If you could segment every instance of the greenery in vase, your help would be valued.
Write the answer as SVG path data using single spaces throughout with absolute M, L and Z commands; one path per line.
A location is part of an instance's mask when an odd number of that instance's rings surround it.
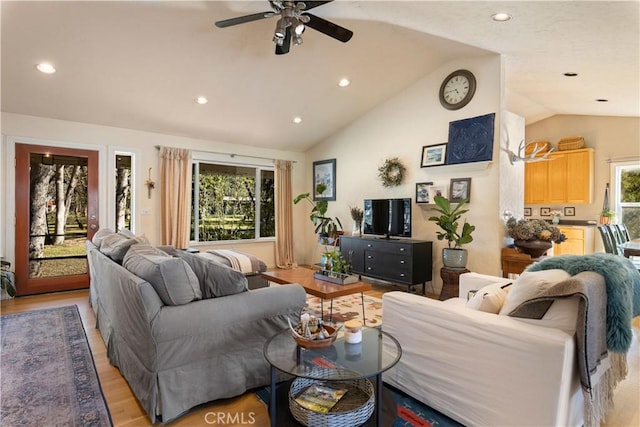
M 468 199 L 462 200 L 454 209 L 448 199 L 441 196 L 435 196 L 434 201 L 437 206 L 433 209 L 441 214 L 438 216 L 431 216 L 428 221 L 434 221 L 443 231 L 436 232 L 438 240 L 448 240 L 448 248 L 461 248 L 462 245 L 467 244 L 473 241 L 472 234 L 476 227 L 464 221 L 462 225 L 462 229 L 459 230 L 460 225 L 459 220 L 469 209 L 464 209 L 464 205 L 467 203 Z
M 15 273 L 10 269 L 12 264 L 4 259 L 4 258 L 0 258 L 0 268 L 1 266 L 0 274 L 0 288 L 6 291 L 8 295 L 12 297 L 16 295 L 15 280 Z
M 560 231 L 558 227 L 551 225 L 547 221 L 539 219 L 528 220 L 522 219 L 519 220 L 512 216 L 507 222 L 507 231 L 509 236 L 516 240 L 536 240 L 551 241 L 558 244 L 566 240 L 566 235 Z

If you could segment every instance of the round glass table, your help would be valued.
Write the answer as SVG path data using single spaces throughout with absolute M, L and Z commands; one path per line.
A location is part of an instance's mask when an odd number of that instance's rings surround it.
M 362 331 L 362 343 L 352 344 L 345 342 L 344 337 L 338 337 L 331 346 L 321 349 L 307 349 L 299 347 L 293 338 L 290 330 L 286 329 L 273 336 L 264 345 L 264 356 L 271 366 L 270 413 L 272 426 L 277 426 L 276 402 L 276 393 L 277 371 L 299 378 L 305 378 L 322 382 L 352 380 L 376 377 L 376 387 L 375 392 L 376 398 L 375 409 L 377 426 L 381 425 L 382 418 L 381 409 L 377 397 L 382 395 L 382 373 L 392 367 L 399 361 L 402 354 L 402 349 L 396 338 L 378 328 L 364 327 Z

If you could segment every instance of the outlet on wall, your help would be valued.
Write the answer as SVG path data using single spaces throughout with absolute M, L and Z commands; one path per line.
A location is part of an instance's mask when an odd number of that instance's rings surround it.
M 141 215 L 151 215 L 151 208 L 142 208 L 140 211 Z

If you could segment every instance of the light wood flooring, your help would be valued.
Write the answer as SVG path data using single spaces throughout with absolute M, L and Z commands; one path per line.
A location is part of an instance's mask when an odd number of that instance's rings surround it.
M 116 368 L 109 364 L 104 343 L 95 325 L 95 317 L 88 301 L 88 290 L 82 290 L 16 298 L 11 300 L 3 300 L 0 307 L 1 314 L 7 314 L 74 304 L 78 306 L 91 348 L 104 394 L 115 426 L 147 426 L 151 425 L 144 411 L 138 403 L 127 383 Z M 195 408 L 177 420 L 165 425 L 172 426 L 209 426 L 214 425 L 223 426 L 269 426 L 269 419 L 266 407 L 256 398 L 254 393 L 247 393 L 236 398 L 221 400 Z M 640 317 L 635 317 L 634 322 L 634 341 L 629 354 L 629 373 L 627 379 L 618 386 L 614 400 L 615 407 L 607 414 L 607 421 L 600 427 L 623 427 L 640 426 L 640 347 L 637 342 L 640 331 Z M 380 298 L 384 292 L 393 289 L 406 289 L 401 287 L 380 287 L 374 285 L 373 289 L 366 293 Z

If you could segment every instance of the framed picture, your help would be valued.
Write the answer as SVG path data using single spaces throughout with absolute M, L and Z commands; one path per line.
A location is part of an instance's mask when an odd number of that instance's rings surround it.
M 575 207 L 565 207 L 564 210 L 564 216 L 575 216 Z
M 439 196 L 447 198 L 447 186 L 445 185 L 432 185 L 429 190 L 430 198 L 431 202 L 436 196 Z
M 325 200 L 328 201 L 336 201 L 336 159 L 331 159 L 329 160 L 319 161 L 313 162 L 313 201 L 319 201 Z M 326 190 L 321 193 L 317 193 L 316 188 L 319 184 L 323 184 L 326 186 Z
M 434 145 L 424 146 L 422 152 L 421 167 L 427 167 L 441 165 L 445 164 L 446 156 L 446 150 L 447 144 L 445 143 Z
M 550 210 L 552 210 L 548 207 L 544 207 L 540 209 L 540 215 L 543 216 L 550 216 Z
M 427 204 L 432 203 L 430 195 L 430 189 L 434 182 L 425 182 L 423 183 L 416 183 L 416 203 L 425 203 Z
M 485 115 L 451 122 L 449 123 L 449 139 L 446 158 L 446 164 L 456 164 L 487 161 L 492 160 L 493 150 L 495 113 Z
M 530 207 L 525 207 L 524 210 L 524 216 L 526 217 L 530 217 L 532 215 L 532 211 Z
M 454 202 L 458 203 L 466 199 L 468 203 L 470 201 L 471 187 L 471 178 L 458 178 L 456 179 L 451 179 L 450 188 L 450 202 Z

